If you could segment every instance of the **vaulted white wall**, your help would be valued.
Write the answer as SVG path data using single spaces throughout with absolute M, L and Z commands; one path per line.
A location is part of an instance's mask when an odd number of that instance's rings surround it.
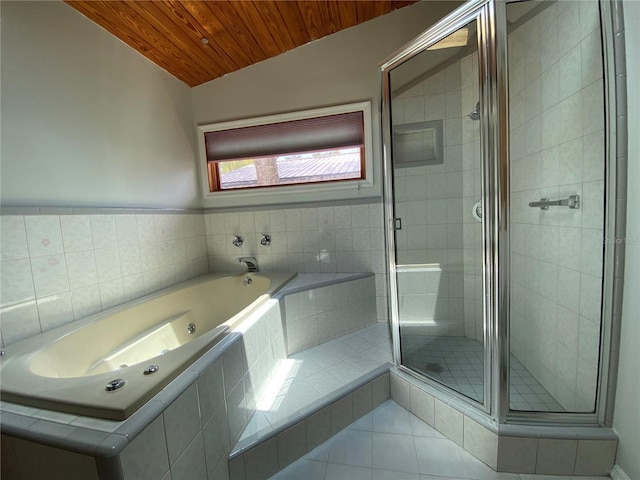
M 418 3 L 310 43 L 207 83 L 192 90 L 194 117 L 196 124 L 205 124 L 322 107 L 368 100 L 372 102 L 373 134 L 374 188 L 335 193 L 306 198 L 310 200 L 352 199 L 381 196 L 381 145 L 378 115 L 379 91 L 378 65 L 386 58 L 458 6 L 460 2 L 448 1 L 429 1 Z M 258 204 L 250 198 L 229 202 L 218 199 L 205 200 L 203 204 L 206 208 Z M 274 203 L 292 201 L 284 197 L 268 199 Z
M 200 197 L 194 158 L 195 142 L 189 88 L 160 68 L 62 2 L 3 1 L 1 7 L 2 104 L 1 205 L 77 206 L 99 206 L 198 207 Z

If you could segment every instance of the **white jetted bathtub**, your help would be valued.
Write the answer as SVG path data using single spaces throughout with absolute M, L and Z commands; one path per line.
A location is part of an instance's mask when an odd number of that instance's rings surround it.
M 243 319 L 275 293 L 295 274 L 271 274 L 215 275 L 200 277 L 87 318 L 77 321 L 6 347 L 1 358 L 0 375 L 0 397 L 5 401 L 81 415 L 123 421 L 238 325 Z

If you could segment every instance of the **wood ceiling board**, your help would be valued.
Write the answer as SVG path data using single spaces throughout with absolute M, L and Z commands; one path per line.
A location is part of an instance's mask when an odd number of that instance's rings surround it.
M 352 1 L 350 2 L 331 2 L 329 6 L 331 13 L 333 17 L 337 16 L 340 21 L 340 25 L 353 25 L 357 24 L 357 12 L 358 6 L 356 1 Z
M 275 3 L 281 16 L 287 27 L 289 34 L 297 46 L 304 45 L 310 41 L 310 35 L 307 29 L 302 15 L 295 2 L 288 2 L 276 1 Z
M 187 44 L 200 53 L 201 58 L 207 58 L 215 72 L 216 76 L 220 76 L 227 72 L 230 67 L 230 60 L 226 55 L 222 55 L 213 49 L 210 44 L 203 44 L 202 39 L 205 38 L 208 40 L 208 33 L 193 17 L 187 8 L 184 7 L 184 2 L 177 0 L 165 0 L 162 2 L 164 10 L 170 12 L 174 23 L 180 25 L 187 35 L 188 39 Z
M 211 39 L 220 43 L 223 48 L 228 49 L 235 48 L 234 53 L 240 48 L 249 60 L 249 64 L 256 63 L 265 59 L 267 55 L 262 46 L 254 37 L 249 27 L 232 6 L 232 2 L 224 2 L 215 1 L 211 2 L 203 2 L 206 6 L 225 26 L 231 40 L 231 42 L 223 43 L 221 39 Z M 264 40 L 269 43 L 269 38 Z
M 197 67 L 180 58 L 171 61 L 170 47 L 166 39 L 156 32 L 152 32 L 150 28 L 139 21 L 133 21 L 120 7 L 119 2 L 103 1 L 66 1 L 70 6 L 78 11 L 142 54 L 154 63 L 189 85 L 198 83 L 198 77 L 192 73 Z M 176 63 L 180 64 L 179 72 L 175 67 Z M 156 39 L 157 43 L 153 44 Z
M 181 52 L 180 63 L 188 62 L 192 69 L 192 73 L 199 79 L 209 78 L 213 76 L 220 76 L 224 71 L 217 66 L 216 61 L 211 61 L 208 56 L 203 50 L 203 45 L 199 37 L 181 21 L 177 17 L 173 8 L 165 6 L 158 2 L 152 1 L 144 4 L 133 2 L 127 2 L 121 7 L 129 9 L 157 32 L 160 38 L 168 45 L 167 49 L 169 62 L 177 61 L 177 57 L 174 52 Z
M 226 26 L 225 19 L 216 7 L 216 4 L 221 2 L 192 1 L 184 3 L 194 17 L 203 27 L 207 31 L 210 44 L 215 44 L 220 49 L 225 51 L 230 59 L 236 66 L 235 70 L 248 66 L 256 61 L 252 59 L 252 55 L 239 45 L 233 35 L 231 29 Z
M 255 38 L 260 44 L 265 54 L 269 57 L 275 56 L 296 46 L 287 31 L 286 26 L 281 17 L 279 11 L 268 2 L 256 1 L 240 1 L 231 3 L 231 4 Z
M 152 1 L 135 0 L 65 0 L 66 3 L 145 56 L 150 60 L 189 86 L 196 86 L 341 30 L 358 24 L 415 2 L 416 0 L 163 0 Z
M 212 22 L 207 24 L 203 24 L 202 18 L 211 18 L 211 13 L 204 13 L 204 6 L 202 1 L 168 0 L 172 3 L 176 3 L 187 12 L 199 29 L 203 38 L 207 38 L 209 42 L 207 47 L 211 54 L 215 56 L 217 61 L 226 73 L 242 68 L 237 61 L 223 48 L 219 45 L 217 41 L 212 41 L 212 39 L 224 34 L 225 30 L 224 26 L 214 18 Z

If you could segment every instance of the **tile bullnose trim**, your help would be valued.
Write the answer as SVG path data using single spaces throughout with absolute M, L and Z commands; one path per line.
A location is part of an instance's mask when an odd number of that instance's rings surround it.
M 23 216 L 46 215 L 108 215 L 157 214 L 204 214 L 203 208 L 174 208 L 152 207 L 105 207 L 73 206 L 69 207 L 59 206 L 8 206 L 0 206 L 0 215 L 5 216 Z

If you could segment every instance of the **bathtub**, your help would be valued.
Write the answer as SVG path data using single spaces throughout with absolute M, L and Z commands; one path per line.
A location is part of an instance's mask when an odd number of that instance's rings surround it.
M 4 350 L 0 367 L 0 398 L 5 401 L 78 415 L 118 420 L 127 418 L 209 349 L 240 324 L 242 320 L 284 286 L 295 274 L 271 274 L 213 275 L 200 277 L 8 346 Z

